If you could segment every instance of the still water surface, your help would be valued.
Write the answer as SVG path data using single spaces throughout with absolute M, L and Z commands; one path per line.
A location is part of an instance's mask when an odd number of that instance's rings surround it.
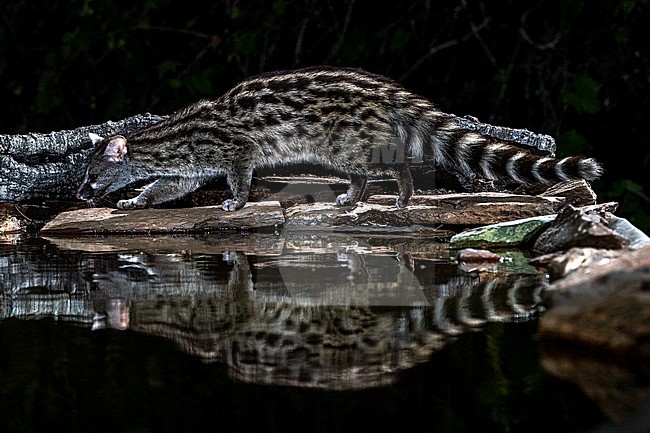
M 540 432 L 588 431 L 606 420 L 578 388 L 543 372 L 535 336 L 545 278 L 525 268 L 507 264 L 489 272 L 463 271 L 453 261 L 446 245 L 429 240 L 316 235 L 253 234 L 245 235 L 213 235 L 197 237 L 45 239 L 31 238 L 0 245 L 0 431 L 194 431 L 396 431 L 487 432 L 513 431 Z

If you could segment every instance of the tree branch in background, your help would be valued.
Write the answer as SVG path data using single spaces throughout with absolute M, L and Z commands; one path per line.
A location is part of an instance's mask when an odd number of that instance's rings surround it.
M 457 117 L 456 119 L 462 128 L 487 136 L 497 139 L 537 149 L 536 150 L 554 156 L 556 148 L 555 140 L 549 135 L 535 133 L 525 129 L 517 129 L 492 125 L 490 124 L 482 123 L 474 117 L 470 116 Z

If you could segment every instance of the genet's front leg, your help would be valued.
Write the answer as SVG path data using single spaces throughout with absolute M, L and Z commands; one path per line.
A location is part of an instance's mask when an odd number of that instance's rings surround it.
M 367 183 L 368 177 L 367 175 L 363 175 L 352 174 L 350 177 L 351 181 L 350 185 L 346 194 L 339 195 L 336 199 L 336 204 L 340 206 L 354 205 L 361 199 Z
M 157 204 L 162 203 L 180 198 L 197 189 L 201 186 L 203 182 L 200 178 L 188 177 L 163 177 L 148 185 L 138 196 L 125 200 L 121 200 L 117 202 L 118 209 L 128 209 L 145 208 Z

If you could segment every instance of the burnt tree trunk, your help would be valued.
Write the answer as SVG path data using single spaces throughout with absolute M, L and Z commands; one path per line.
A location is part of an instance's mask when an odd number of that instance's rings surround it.
M 64 199 L 72 197 L 81 183 L 86 165 L 93 146 L 88 136 L 90 132 L 104 136 L 130 133 L 159 122 L 166 117 L 147 113 L 114 122 L 110 121 L 100 125 L 85 126 L 72 130 L 67 130 L 48 133 L 33 133 L 21 135 L 0 135 L 0 201 L 19 202 L 42 199 Z
M 73 196 L 83 179 L 84 171 L 93 147 L 88 135 L 90 132 L 103 136 L 119 134 L 125 135 L 164 120 L 167 116 L 160 116 L 147 113 L 114 122 L 110 121 L 100 125 L 85 126 L 76 129 L 47 133 L 33 133 L 21 135 L 0 135 L 0 202 L 23 202 L 46 199 L 67 199 Z M 451 115 L 457 119 L 459 127 L 497 139 L 510 142 L 532 150 L 553 155 L 555 143 L 551 137 L 524 130 L 502 127 L 481 123 L 473 117 L 459 117 Z

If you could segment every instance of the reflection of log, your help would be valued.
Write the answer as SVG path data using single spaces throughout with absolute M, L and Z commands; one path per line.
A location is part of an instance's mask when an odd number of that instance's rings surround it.
M 34 133 L 22 135 L 0 135 L 0 201 L 11 201 L 18 202 L 43 198 L 49 199 L 70 198 L 81 183 L 86 163 L 92 149 L 88 133 L 95 133 L 99 135 L 127 134 L 161 121 L 164 117 L 148 114 L 144 114 L 113 122 L 78 128 L 74 130 L 53 132 L 45 134 Z
M 61 237 L 43 238 L 55 245 L 58 250 L 97 253 L 104 253 L 134 251 L 147 251 L 159 253 L 173 253 L 181 251 L 190 251 L 194 254 L 221 254 L 231 251 L 237 251 L 247 254 L 257 254 L 267 256 L 273 256 L 280 255 L 284 250 L 285 239 L 272 234 L 257 234 L 253 236 L 243 236 L 238 233 L 220 233 L 194 237 L 170 235 L 150 236 L 139 236 L 115 235 L 111 236 Z

